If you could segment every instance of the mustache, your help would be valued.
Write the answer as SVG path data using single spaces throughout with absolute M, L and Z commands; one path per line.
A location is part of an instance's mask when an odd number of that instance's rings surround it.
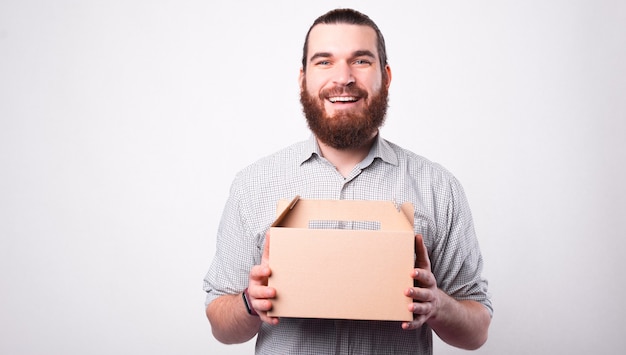
M 359 97 L 364 99 L 368 97 L 367 91 L 357 86 L 343 86 L 339 87 L 334 87 L 322 90 L 319 95 L 320 99 L 324 100 L 329 97 L 338 96 L 350 96 Z

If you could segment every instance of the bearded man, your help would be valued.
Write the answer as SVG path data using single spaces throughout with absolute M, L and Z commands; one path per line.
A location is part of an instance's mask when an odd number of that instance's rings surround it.
M 385 121 L 391 75 L 382 34 L 370 17 L 350 9 L 337 9 L 324 14 L 314 22 L 306 36 L 300 73 L 301 101 L 307 122 L 313 134 L 309 140 L 292 145 L 243 169 L 234 180 L 217 235 L 217 251 L 203 283 L 207 293 L 206 312 L 215 338 L 224 343 L 241 343 L 257 336 L 256 350 L 257 354 L 382 354 L 432 354 L 432 330 L 448 344 L 467 349 L 476 349 L 485 343 L 493 310 L 487 290 L 487 283 L 481 274 L 483 263 L 467 201 L 460 183 L 443 167 L 381 138 L 378 131 Z M 268 262 L 266 235 L 273 220 L 277 201 L 297 196 L 314 199 L 392 200 L 398 205 L 408 201 L 415 207 L 414 224 L 416 239 L 416 266 L 412 273 L 416 285 L 404 291 L 404 296 L 414 299 L 406 311 L 413 313 L 413 321 L 405 322 L 328 319 L 278 318 L 267 315 L 278 292 L 267 284 L 271 272 Z M 359 289 L 354 289 L 354 297 L 359 297 Z

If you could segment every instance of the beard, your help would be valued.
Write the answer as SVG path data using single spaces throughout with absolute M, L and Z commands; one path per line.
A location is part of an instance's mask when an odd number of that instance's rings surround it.
M 315 136 L 322 142 L 338 150 L 346 150 L 360 148 L 367 144 L 384 123 L 388 104 L 388 90 L 386 85 L 382 85 L 378 93 L 374 94 L 365 108 L 358 110 L 340 110 L 332 116 L 328 115 L 324 107 L 324 102 L 327 97 L 341 94 L 358 97 L 367 102 L 368 96 L 367 91 L 355 86 L 351 86 L 344 88 L 332 88 L 321 91 L 318 98 L 311 95 L 306 91 L 306 81 L 303 81 L 300 98 L 304 113 L 309 127 Z

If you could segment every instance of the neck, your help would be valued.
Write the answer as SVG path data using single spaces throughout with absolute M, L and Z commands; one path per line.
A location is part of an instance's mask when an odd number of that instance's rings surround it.
M 344 149 L 336 149 L 322 142 L 318 138 L 317 141 L 323 157 L 333 164 L 337 170 L 342 176 L 347 177 L 357 164 L 361 162 L 368 154 L 375 140 L 377 132 L 368 140 L 367 143 L 358 148 Z

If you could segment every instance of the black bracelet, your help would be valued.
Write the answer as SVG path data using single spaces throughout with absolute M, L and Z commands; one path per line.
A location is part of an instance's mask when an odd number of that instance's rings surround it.
M 242 298 L 248 314 L 254 316 L 258 316 L 258 314 L 254 308 L 253 308 L 249 302 L 249 299 L 248 288 L 246 287 L 242 294 Z

